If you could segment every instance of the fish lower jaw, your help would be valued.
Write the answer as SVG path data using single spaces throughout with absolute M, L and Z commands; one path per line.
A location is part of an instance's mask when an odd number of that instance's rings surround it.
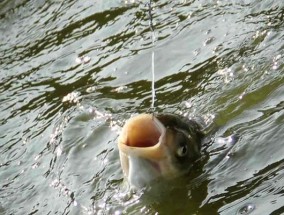
M 159 164 L 146 159 L 135 157 L 133 157 L 129 156 L 129 164 L 128 181 L 132 187 L 141 188 L 142 188 L 148 185 L 153 181 L 158 178 L 162 176 L 160 171 Z

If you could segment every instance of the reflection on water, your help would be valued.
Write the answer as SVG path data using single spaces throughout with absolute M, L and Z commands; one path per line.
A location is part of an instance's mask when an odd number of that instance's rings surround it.
M 153 21 L 156 39 L 154 46 L 155 53 L 156 105 L 157 111 L 174 112 L 192 117 L 201 116 L 213 132 L 202 152 L 207 156 L 202 166 L 175 183 L 182 185 L 164 193 L 162 200 L 158 202 L 140 193 L 131 193 L 125 189 L 119 162 L 116 140 L 121 125 L 133 114 L 147 111 L 151 105 L 151 66 L 152 34 L 149 25 L 147 1 L 123 1 L 119 0 L 103 1 L 52 1 L 2 0 L 0 4 L 0 106 L 1 110 L 0 117 L 0 212 L 4 214 L 205 214 L 278 214 L 284 213 L 283 180 L 284 97 L 283 23 L 284 5 L 283 1 L 264 2 L 259 0 L 235 1 L 153 1 Z M 222 154 L 222 147 L 217 144 L 221 137 L 228 137 L 235 134 L 239 136 L 237 143 L 230 148 L 228 154 L 209 171 L 205 166 L 217 155 Z M 203 178 L 195 185 L 194 178 Z

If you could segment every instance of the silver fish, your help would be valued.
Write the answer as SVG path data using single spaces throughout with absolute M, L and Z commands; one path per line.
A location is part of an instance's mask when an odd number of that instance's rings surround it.
M 173 114 L 160 114 L 156 115 L 146 114 L 141 114 L 131 118 L 126 122 L 118 139 L 118 145 L 120 156 L 120 160 L 124 175 L 132 187 L 141 188 L 148 185 L 155 180 L 162 179 L 171 179 L 186 173 L 189 172 L 192 165 L 200 156 L 201 141 L 203 134 L 198 123 L 181 116 Z

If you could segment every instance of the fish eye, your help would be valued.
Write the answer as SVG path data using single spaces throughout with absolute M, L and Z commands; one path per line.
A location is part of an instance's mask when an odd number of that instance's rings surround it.
M 188 149 L 187 145 L 184 145 L 180 146 L 177 150 L 177 155 L 180 157 L 184 157 L 187 153 Z

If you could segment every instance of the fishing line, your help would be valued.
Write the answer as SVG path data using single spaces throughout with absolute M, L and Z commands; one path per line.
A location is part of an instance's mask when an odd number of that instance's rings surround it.
M 152 101 L 150 109 L 151 110 L 153 115 L 154 115 L 155 109 L 155 99 L 156 95 L 155 90 L 155 63 L 154 65 L 155 59 L 155 54 L 154 49 L 156 36 L 155 38 L 155 30 L 153 24 L 152 6 L 152 0 L 150 0 L 148 4 L 147 3 L 148 8 L 149 22 L 150 29 L 152 33 L 152 46 L 151 63 L 152 81 L 151 87 L 152 97 Z

